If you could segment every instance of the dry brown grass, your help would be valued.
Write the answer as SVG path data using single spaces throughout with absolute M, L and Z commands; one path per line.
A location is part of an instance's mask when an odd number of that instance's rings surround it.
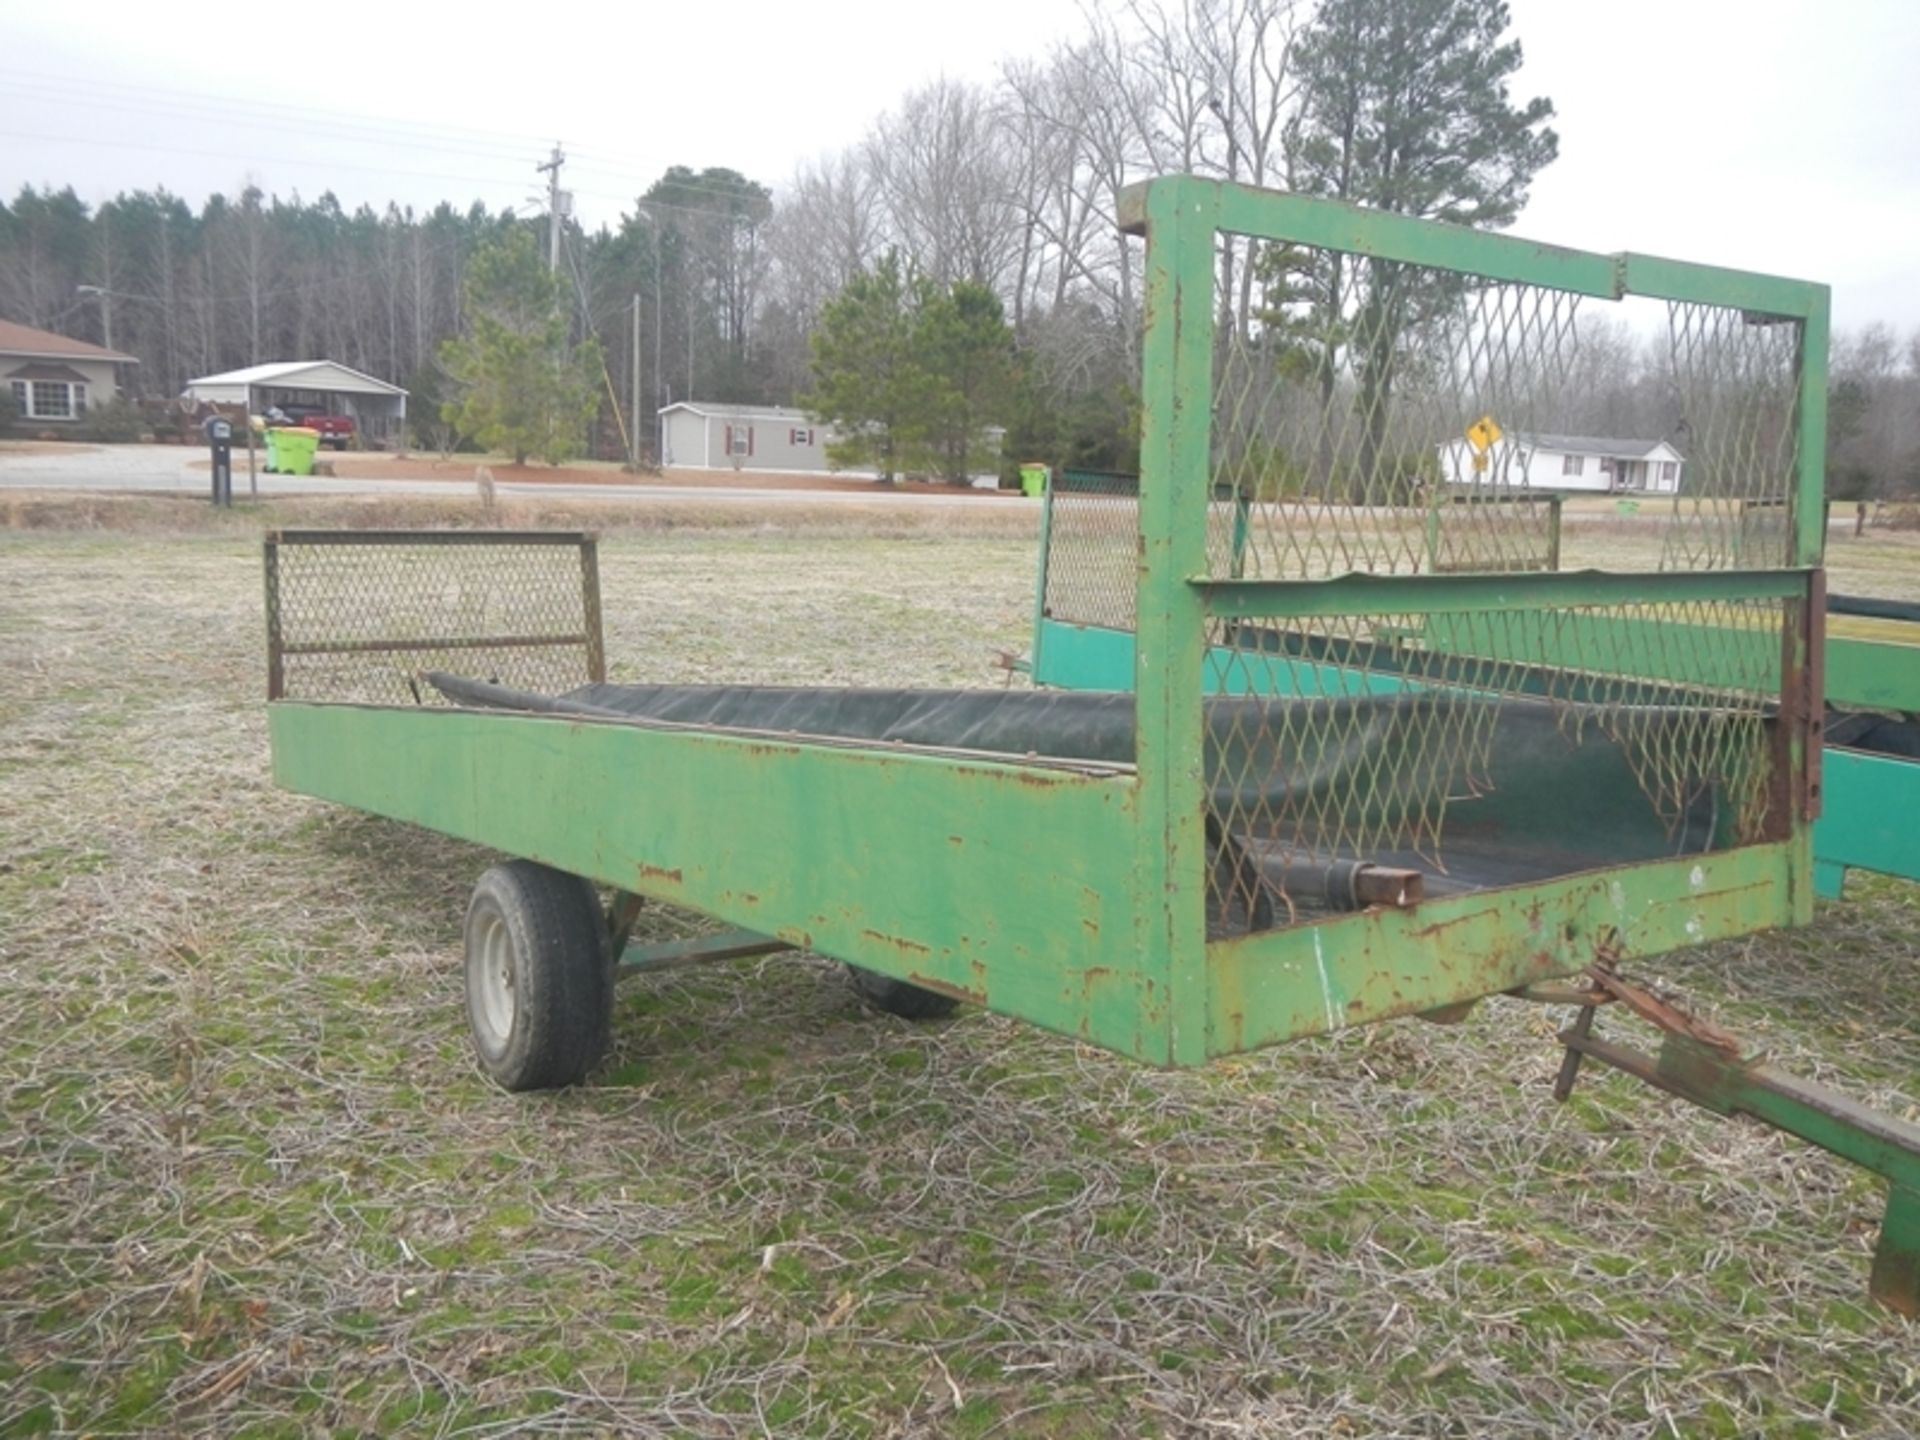
M 518 1100 L 493 1090 L 469 1059 L 459 1001 L 458 918 L 482 852 L 275 791 L 267 774 L 253 525 L 226 519 L 0 536 L 0 1433 L 850 1436 L 1719 1436 L 1920 1434 L 1920 1331 L 1867 1305 L 1863 1274 L 1882 1195 L 1867 1178 L 1765 1131 L 1717 1121 L 1604 1075 L 1555 1108 L 1548 1016 L 1504 1002 L 1453 1030 L 1402 1024 L 1283 1048 L 1195 1073 L 1158 1074 L 979 1011 L 924 1029 L 864 1012 L 826 961 L 786 957 L 651 978 L 622 996 L 613 1059 L 590 1089 Z M 610 653 L 648 677 L 923 683 L 984 682 L 988 646 L 1023 644 L 1032 564 L 1029 539 L 876 535 L 834 514 L 840 530 L 622 530 L 603 547 Z M 1806 931 L 1673 958 L 1667 974 L 1792 1064 L 1911 1114 L 1920 1066 L 1920 904 L 1913 886 L 1871 883 Z M 680 932 L 691 917 L 653 914 L 653 935 Z
M 250 535 L 271 528 L 325 525 L 343 528 L 586 528 L 605 532 L 744 531 L 771 535 L 825 533 L 887 538 L 932 537 L 1031 537 L 1038 534 L 1039 506 L 1012 502 L 977 505 L 919 505 L 906 501 L 777 501 L 758 506 L 737 501 L 662 499 L 607 501 L 508 497 L 486 504 L 470 480 L 463 491 L 445 496 L 400 494 L 341 497 L 293 497 L 242 502 L 229 510 L 217 510 L 200 497 L 130 493 L 14 490 L 0 491 L 0 530 L 103 531 L 144 535 Z

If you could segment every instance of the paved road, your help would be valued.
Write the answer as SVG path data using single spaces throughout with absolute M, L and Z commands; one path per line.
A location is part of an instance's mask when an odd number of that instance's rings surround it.
M 86 447 L 76 446 L 25 452 L 0 447 L 0 488 L 207 494 L 209 483 L 205 451 L 196 447 L 127 445 Z M 927 505 L 980 504 L 980 497 L 963 494 L 903 493 L 877 487 L 870 491 L 707 487 L 664 484 L 588 485 L 496 481 L 496 492 L 503 496 L 589 499 L 602 502 L 697 501 L 712 504 L 831 504 L 835 503 Z M 297 477 L 260 474 L 257 481 L 262 495 L 336 495 L 405 494 L 471 497 L 472 482 L 456 480 L 381 480 L 344 475 L 337 477 Z M 236 459 L 235 494 L 242 497 L 249 493 L 243 451 Z

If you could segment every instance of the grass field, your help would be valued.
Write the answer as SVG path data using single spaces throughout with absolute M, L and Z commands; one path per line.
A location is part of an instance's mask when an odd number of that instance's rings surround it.
M 73 500 L 0 528 L 0 1433 L 831 1436 L 1903 1436 L 1920 1433 L 1920 1329 L 1869 1304 L 1864 1275 L 1884 1196 L 1876 1181 L 1769 1132 L 1705 1117 L 1620 1078 L 1590 1073 L 1568 1107 L 1551 1102 L 1557 1016 L 1502 1000 L 1452 1029 L 1403 1024 L 1294 1045 L 1192 1074 L 1158 1074 L 978 1011 L 925 1028 L 863 1010 L 830 962 L 788 956 L 649 978 L 622 993 L 611 1062 L 589 1089 L 520 1099 L 495 1091 L 471 1061 L 460 1002 L 458 922 L 484 852 L 274 791 L 267 775 L 256 516 Z M 623 679 L 992 684 L 990 648 L 1025 646 L 1033 553 L 1026 523 L 845 515 L 744 526 L 683 509 L 673 527 L 611 533 L 602 546 L 610 652 Z M 1786 1063 L 1909 1116 L 1920 1098 L 1920 889 L 1860 879 L 1810 930 L 1671 957 L 1659 971 Z M 270 511 L 276 522 L 422 515 L 318 502 Z M 649 937 L 686 932 L 692 918 L 650 912 Z

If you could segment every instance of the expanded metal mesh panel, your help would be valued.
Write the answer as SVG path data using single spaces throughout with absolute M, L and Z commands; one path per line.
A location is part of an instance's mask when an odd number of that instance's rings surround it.
M 1282 246 L 1271 262 L 1267 308 L 1222 332 L 1215 367 L 1212 481 L 1251 497 L 1244 552 L 1213 547 L 1212 573 L 1309 580 L 1348 573 L 1413 574 L 1466 570 L 1497 572 L 1548 568 L 1555 492 L 1608 494 L 1636 513 L 1637 526 L 1595 557 L 1607 568 L 1703 570 L 1785 565 L 1791 526 L 1780 524 L 1777 544 L 1755 544 L 1742 519 L 1757 506 L 1787 514 L 1795 480 L 1799 327 L 1709 305 L 1621 307 L 1562 292 L 1402 264 Z M 1589 351 L 1621 351 L 1642 351 L 1641 374 L 1618 395 L 1599 394 L 1602 361 Z M 1576 526 L 1596 518 L 1584 507 L 1573 512 Z M 1631 428 L 1627 436 L 1597 434 L 1607 426 Z
M 1428 509 L 1428 568 L 1434 573 L 1547 571 L 1558 568 L 1562 512 L 1559 498 L 1529 494 L 1510 496 L 1468 494 L 1453 496 L 1437 495 Z
M 1267 305 L 1240 320 L 1222 315 L 1215 350 L 1211 481 L 1245 498 L 1243 525 L 1227 542 L 1209 526 L 1211 574 L 1308 582 L 1346 575 L 1494 574 L 1554 569 L 1566 543 L 1572 564 L 1647 571 L 1779 567 L 1790 558 L 1799 328 L 1698 304 L 1666 306 L 1663 334 L 1644 336 L 1660 432 L 1597 438 L 1586 332 L 1618 345 L 1618 328 L 1592 325 L 1582 308 L 1615 309 L 1566 292 L 1345 254 L 1275 244 L 1264 263 Z M 1212 624 L 1209 684 L 1227 692 L 1327 697 L 1284 712 L 1287 735 L 1238 734 L 1208 748 L 1212 933 L 1276 924 L 1340 904 L 1355 862 L 1411 871 L 1441 889 L 1470 873 L 1481 884 L 1759 841 L 1785 804 L 1771 719 L 1781 692 L 1783 601 L 1731 601 L 1393 614 Z M 1511 727 L 1517 706 L 1554 716 L 1551 744 Z M 1570 520 L 1551 490 L 1578 480 L 1615 497 L 1569 498 Z M 1384 694 L 1406 698 L 1395 707 L 1341 703 Z
M 1353 862 L 1419 872 L 1427 892 L 1508 883 L 1767 839 L 1782 800 L 1779 743 L 1769 709 L 1779 689 L 1781 600 L 1358 615 L 1311 621 L 1214 622 L 1212 672 L 1224 692 L 1319 698 L 1279 710 L 1280 730 L 1232 730 L 1209 747 L 1206 762 L 1211 822 L 1242 863 L 1214 866 L 1208 878 L 1214 912 L 1284 922 L 1344 907 L 1328 891 L 1329 876 Z
M 1049 514 L 1044 569 L 1043 615 L 1064 623 L 1122 630 L 1134 629 L 1139 559 L 1139 479 L 1133 474 L 1063 469 L 1051 478 L 1048 496 Z M 1215 487 L 1208 503 L 1209 544 L 1230 549 L 1238 526 L 1244 531 L 1246 508 L 1225 487 Z
M 1049 509 L 1043 614 L 1063 622 L 1132 630 L 1135 622 L 1138 540 L 1138 476 L 1063 469 L 1051 478 L 1047 502 Z
M 265 541 L 270 698 L 410 704 L 445 703 L 438 694 L 415 679 L 425 669 L 449 670 L 540 693 L 556 693 L 605 677 L 594 537 L 576 532 L 390 532 L 282 531 Z
M 1686 570 L 1775 567 L 1790 563 L 1791 520 L 1798 449 L 1797 402 L 1801 335 L 1797 324 L 1760 322 L 1740 311 L 1705 305 L 1675 304 L 1668 307 L 1667 352 L 1679 413 L 1674 444 L 1686 454 L 1683 494 L 1673 505 L 1661 557 L 1662 568 Z M 1748 519 L 1770 511 L 1778 519 L 1751 529 Z

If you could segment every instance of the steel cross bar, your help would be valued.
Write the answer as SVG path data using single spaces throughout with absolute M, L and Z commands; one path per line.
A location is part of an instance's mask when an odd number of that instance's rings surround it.
M 1455 573 L 1416 575 L 1349 574 L 1322 580 L 1240 580 L 1198 576 L 1189 578 L 1212 615 L 1234 619 L 1427 613 L 1606 606 L 1646 606 L 1714 600 L 1805 599 L 1811 572 L 1794 568 L 1754 571 Z

